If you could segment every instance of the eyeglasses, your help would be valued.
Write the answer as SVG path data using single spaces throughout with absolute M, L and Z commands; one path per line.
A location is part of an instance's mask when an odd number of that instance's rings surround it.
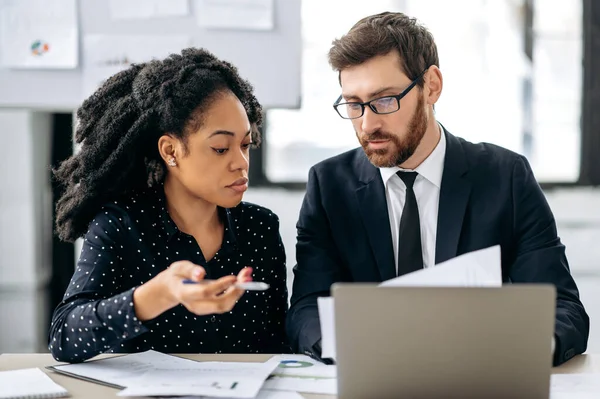
M 388 114 L 396 112 L 400 109 L 400 100 L 409 93 L 426 71 L 426 68 L 418 77 L 414 79 L 408 87 L 398 95 L 388 96 L 378 98 L 365 102 L 348 102 L 340 103 L 343 97 L 341 94 L 333 105 L 334 108 L 339 115 L 344 119 L 354 119 L 362 117 L 366 106 L 368 106 L 375 114 Z

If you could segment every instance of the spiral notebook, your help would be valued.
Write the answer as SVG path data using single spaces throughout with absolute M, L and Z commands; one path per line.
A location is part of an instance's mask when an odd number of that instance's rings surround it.
M 61 386 L 55 383 L 51 378 L 38 368 L 29 368 L 25 369 L 6 371 L 0 371 L 0 399 L 18 399 L 57 398 L 69 397 L 68 391 Z

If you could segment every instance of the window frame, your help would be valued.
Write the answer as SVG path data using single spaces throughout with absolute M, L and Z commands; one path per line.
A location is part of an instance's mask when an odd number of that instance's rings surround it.
M 592 0 L 581 0 L 583 4 L 582 11 L 582 40 L 583 48 L 582 94 L 580 123 L 581 129 L 579 178 L 572 182 L 560 181 L 540 182 L 540 186 L 545 190 L 573 187 L 591 187 L 600 186 L 600 152 L 600 117 L 593 114 L 592 110 L 600 108 L 600 78 L 596 77 L 593 72 L 600 70 L 600 3 Z M 262 143 L 260 147 L 251 151 L 251 166 L 249 174 L 252 187 L 263 188 L 280 188 L 296 191 L 305 191 L 307 182 L 286 181 L 280 182 L 271 181 L 268 177 L 266 161 L 269 142 L 268 131 L 268 116 L 266 110 L 263 115 L 263 125 L 261 129 Z M 532 58 L 535 44 L 533 30 L 533 0 L 525 0 L 525 13 L 524 46 L 527 57 Z M 594 84 L 598 87 L 594 91 Z

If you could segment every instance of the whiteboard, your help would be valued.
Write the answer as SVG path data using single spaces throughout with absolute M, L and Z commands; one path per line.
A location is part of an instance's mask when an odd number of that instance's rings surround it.
M 274 29 L 266 31 L 218 29 L 206 29 L 199 27 L 193 14 L 181 17 L 126 20 L 111 20 L 109 9 L 109 2 L 105 0 L 79 0 L 78 5 L 79 27 L 79 42 L 81 47 L 84 35 L 95 34 L 134 35 L 190 35 L 193 46 L 206 48 L 217 56 L 236 65 L 240 74 L 254 86 L 257 98 L 265 108 L 299 108 L 301 101 L 301 0 L 274 0 Z M 23 70 L 0 68 L 0 107 L 11 107 L 53 111 L 73 111 L 83 100 L 81 57 L 79 67 L 71 70 Z

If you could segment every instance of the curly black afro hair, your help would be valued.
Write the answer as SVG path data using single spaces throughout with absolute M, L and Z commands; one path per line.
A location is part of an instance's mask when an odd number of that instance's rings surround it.
M 103 204 L 129 191 L 143 189 L 163 183 L 167 168 L 159 154 L 157 142 L 161 135 L 168 133 L 179 138 L 185 143 L 186 135 L 198 129 L 202 122 L 203 105 L 220 94 L 230 92 L 237 96 L 245 108 L 252 127 L 252 140 L 257 146 L 260 140 L 258 129 L 262 122 L 262 109 L 254 95 L 252 86 L 240 77 L 235 67 L 230 63 L 220 60 L 204 49 L 188 48 L 163 60 L 154 60 L 141 64 L 135 64 L 111 77 L 92 95 L 87 99 L 77 111 L 77 126 L 74 140 L 82 145 L 76 154 L 64 162 L 53 173 L 63 191 L 56 208 L 57 214 L 56 226 L 60 239 L 67 241 L 73 241 L 85 233 L 90 222 Z

